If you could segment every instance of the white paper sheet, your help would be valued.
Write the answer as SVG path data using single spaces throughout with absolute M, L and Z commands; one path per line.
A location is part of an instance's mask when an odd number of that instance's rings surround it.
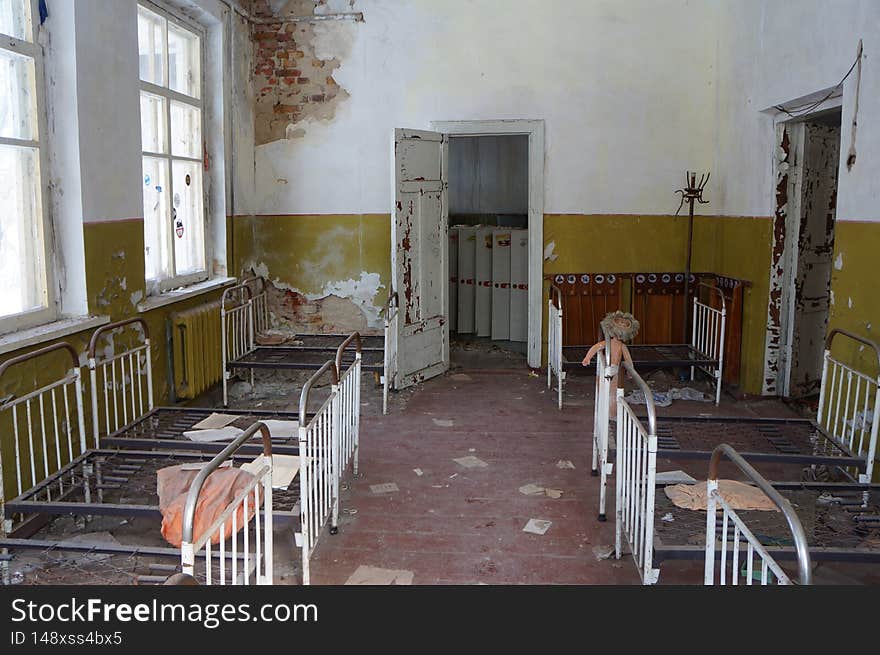
M 234 415 L 218 413 L 213 413 L 208 416 L 191 427 L 195 430 L 201 430 L 218 429 L 226 427 L 241 417 Z
M 300 466 L 300 457 L 289 455 L 272 455 L 273 468 L 272 475 L 273 489 L 286 489 L 291 483 L 299 472 Z M 250 462 L 243 464 L 240 468 L 256 476 L 263 467 L 262 454 Z
M 243 434 L 244 430 L 231 426 L 227 426 L 219 429 L 212 429 L 184 431 L 184 436 L 189 439 L 195 442 L 211 442 L 232 440 Z
M 294 420 L 276 420 L 269 419 L 261 421 L 268 427 L 272 439 L 294 439 L 298 434 L 299 422 Z

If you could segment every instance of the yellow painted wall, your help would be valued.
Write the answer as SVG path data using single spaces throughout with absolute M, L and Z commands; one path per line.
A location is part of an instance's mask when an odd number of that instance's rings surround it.
M 84 224 L 84 242 L 86 261 L 86 279 L 90 314 L 108 316 L 114 321 L 140 315 L 147 321 L 152 343 L 152 358 L 155 400 L 159 404 L 169 403 L 168 360 L 166 344 L 166 322 L 171 313 L 218 299 L 221 292 L 214 291 L 141 314 L 135 305 L 143 299 L 144 287 L 143 222 L 136 220 Z M 69 357 L 59 353 L 15 367 L 0 382 L 0 398 L 13 394 L 20 395 L 60 377 L 70 368 Z M 68 341 L 80 354 L 83 374 L 85 418 L 88 432 L 90 424 L 90 405 L 85 354 L 93 329 L 69 335 L 57 341 Z M 4 440 L 0 449 L 4 470 L 4 491 L 8 495 L 14 491 L 15 479 L 10 474 L 14 459 L 13 439 Z M 4 354 L 0 362 L 54 343 L 47 342 L 35 346 Z M 0 434 L 12 434 L 8 415 L 0 418 Z
M 846 329 L 880 343 L 880 283 L 876 270 L 877 259 L 880 252 L 880 222 L 858 222 L 837 220 L 835 227 L 835 247 L 831 286 L 833 297 L 829 320 L 829 329 L 836 327 Z M 879 373 L 876 358 L 868 349 L 861 350 L 849 340 L 835 340 L 834 354 L 842 357 L 844 361 L 854 363 L 860 369 L 875 375 Z
M 544 275 L 569 272 L 598 272 L 681 271 L 686 264 L 687 217 L 666 215 L 637 216 L 633 215 L 567 215 L 547 214 L 544 218 L 544 248 L 552 242 L 555 259 L 544 259 Z M 748 393 L 760 393 L 763 370 L 771 240 L 771 223 L 769 218 L 696 216 L 694 226 L 692 270 L 711 272 L 750 281 L 753 285 L 744 293 L 744 311 L 741 389 Z M 546 304 L 549 283 L 545 281 L 544 296 Z M 543 338 L 546 344 L 546 319 Z
M 384 305 L 391 287 L 391 268 L 390 264 L 391 236 L 390 214 L 357 214 L 353 215 L 297 215 L 236 217 L 234 228 L 234 262 L 238 271 L 250 268 L 265 272 L 270 280 L 306 295 L 314 296 L 323 295 L 327 285 L 352 280 L 360 280 L 363 274 L 377 274 L 380 283 L 371 302 L 377 310 Z

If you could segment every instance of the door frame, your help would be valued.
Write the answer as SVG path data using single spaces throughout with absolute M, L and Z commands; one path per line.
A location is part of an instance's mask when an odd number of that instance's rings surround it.
M 489 136 L 528 135 L 528 193 L 529 201 L 528 220 L 529 242 L 528 247 L 529 267 L 527 361 L 531 368 L 540 368 L 542 364 L 542 342 L 543 246 L 544 182 L 544 133 L 545 127 L 543 119 L 503 119 L 499 120 L 474 120 L 430 121 L 430 129 L 451 136 Z

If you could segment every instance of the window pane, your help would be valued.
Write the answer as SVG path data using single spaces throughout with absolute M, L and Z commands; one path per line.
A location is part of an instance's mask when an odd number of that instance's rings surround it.
M 32 41 L 32 34 L 30 18 L 30 0 L 0 0 L 0 33 L 15 37 L 23 40 Z
M 140 79 L 161 86 L 166 86 L 165 55 L 165 19 L 139 5 L 138 10 L 138 32 Z
M 184 161 L 172 161 L 173 198 L 174 244 L 175 253 L 176 275 L 183 275 L 205 270 L 204 239 L 204 218 L 202 184 L 202 168 L 200 163 Z
M 17 55 L 0 49 L 0 137 L 37 140 L 36 118 L 37 114 L 36 107 L 34 60 L 28 57 Z
M 172 23 L 168 23 L 168 56 L 170 79 L 169 87 L 175 91 L 196 98 L 200 98 L 200 38 L 195 34 Z
M 201 110 L 187 104 L 171 101 L 171 123 L 172 155 L 195 158 L 201 158 L 202 147 L 201 130 Z
M 166 121 L 166 100 L 160 96 L 153 95 L 145 92 L 141 92 L 141 116 L 142 150 L 151 152 L 162 153 L 167 153 L 166 142 L 167 138 Z
M 6 316 L 46 306 L 46 285 L 40 191 L 38 153 L 36 149 L 0 145 L 0 179 L 4 180 L 0 187 L 0 279 L 3 285 L 3 291 L 0 295 L 0 316 Z
M 171 225 L 168 180 L 168 160 L 157 158 L 143 157 L 143 184 L 145 247 L 145 270 L 147 279 L 152 280 L 168 277 L 171 273 L 171 265 L 168 246 L 170 225 Z

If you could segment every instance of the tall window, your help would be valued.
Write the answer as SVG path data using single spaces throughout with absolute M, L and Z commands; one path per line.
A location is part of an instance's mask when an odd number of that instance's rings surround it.
M 138 7 L 138 36 L 141 89 L 140 98 L 143 174 L 146 277 L 150 291 L 160 291 L 207 279 L 205 238 L 205 202 L 203 178 L 203 120 L 202 35 L 195 27 L 187 25 L 152 5 Z
M 43 141 L 45 130 L 42 78 L 42 50 L 36 42 L 36 0 L 0 0 L 0 285 L 0 333 L 54 320 L 56 312 L 51 285 L 49 245 L 51 235 L 44 212 L 45 202 L 41 179 L 44 163 Z

